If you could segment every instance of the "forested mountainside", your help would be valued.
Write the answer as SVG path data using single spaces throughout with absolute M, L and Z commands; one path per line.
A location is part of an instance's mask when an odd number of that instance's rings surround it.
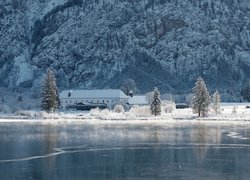
M 146 92 L 157 86 L 164 93 L 189 93 L 198 76 L 202 76 L 211 90 L 219 89 L 222 93 L 233 94 L 237 93 L 250 76 L 250 0 L 245 0 L 0 0 L 0 86 L 15 88 L 23 87 L 34 88 L 39 86 L 42 77 L 48 67 L 54 70 L 60 88 L 119 88 L 123 80 L 127 78 L 133 78 L 141 92 Z

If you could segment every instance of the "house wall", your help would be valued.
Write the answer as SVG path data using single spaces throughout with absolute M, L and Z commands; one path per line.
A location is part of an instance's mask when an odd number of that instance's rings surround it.
M 63 109 L 66 109 L 67 105 L 74 105 L 81 102 L 82 103 L 105 103 L 109 109 L 113 109 L 115 105 L 120 104 L 124 106 L 128 103 L 128 99 L 122 98 L 92 98 L 82 98 L 78 99 L 72 98 L 60 98 L 61 105 Z

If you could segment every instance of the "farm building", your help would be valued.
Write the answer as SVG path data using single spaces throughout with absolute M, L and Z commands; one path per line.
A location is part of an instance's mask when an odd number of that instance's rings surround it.
M 149 103 L 146 98 L 147 97 L 142 95 L 140 96 L 135 96 L 129 97 L 128 103 L 131 108 L 133 105 L 145 106 L 143 105 L 149 105 Z
M 124 106 L 126 106 L 130 97 L 125 95 L 121 90 L 115 89 L 105 89 L 101 90 L 65 90 L 60 93 L 60 98 L 61 106 L 63 109 L 74 108 L 81 110 L 89 110 L 89 109 L 97 107 L 102 108 L 106 108 L 113 109 L 114 105 L 120 104 Z

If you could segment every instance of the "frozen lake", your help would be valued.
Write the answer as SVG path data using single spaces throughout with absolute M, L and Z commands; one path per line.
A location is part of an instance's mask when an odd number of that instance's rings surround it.
M 91 179 L 95 180 L 104 179 L 110 180 L 124 179 L 135 180 L 139 179 L 146 180 L 162 179 L 205 180 L 249 180 L 250 174 L 250 124 L 233 124 L 229 125 L 214 123 L 205 123 L 182 121 L 177 122 L 151 123 L 133 123 L 105 122 L 100 124 L 87 122 L 85 123 L 76 122 L 70 124 L 66 122 L 62 123 L 46 123 L 38 122 L 0 123 L 0 179 L 6 180 L 11 179 L 42 179 L 46 180 L 51 179 L 59 180 L 70 179 Z

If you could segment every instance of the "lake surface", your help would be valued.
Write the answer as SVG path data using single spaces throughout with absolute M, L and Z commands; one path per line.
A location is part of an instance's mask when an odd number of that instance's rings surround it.
M 181 121 L 168 123 L 169 122 L 141 123 L 101 122 L 101 124 L 88 122 L 84 123 L 45 123 L 38 122 L 30 123 L 26 122 L 14 123 L 0 123 L 0 180 L 17 179 L 25 180 L 32 179 L 53 179 L 57 180 L 72 179 L 115 180 L 119 179 L 144 180 L 164 179 L 185 180 L 250 180 L 250 124 L 233 124 L 229 125 L 225 124 Z

